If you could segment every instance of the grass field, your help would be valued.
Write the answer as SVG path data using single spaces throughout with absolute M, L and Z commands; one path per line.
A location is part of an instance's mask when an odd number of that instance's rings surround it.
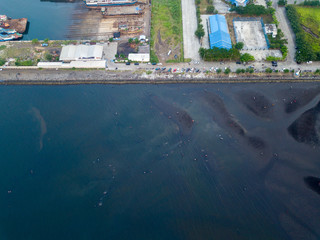
M 158 59 L 162 61 L 184 61 L 183 48 L 183 34 L 182 19 L 181 4 L 181 0 L 152 0 L 151 30 L 151 61 L 154 62 L 158 61 Z M 171 49 L 171 53 L 168 57 L 168 53 Z M 175 54 L 178 58 L 174 59 Z
M 300 6 L 296 6 L 297 11 L 300 16 L 300 20 L 301 22 L 304 26 L 304 30 L 306 33 L 306 38 L 308 42 L 312 47 L 313 51 L 316 53 L 320 53 L 320 7 L 316 7 L 314 6 L 310 7 Z

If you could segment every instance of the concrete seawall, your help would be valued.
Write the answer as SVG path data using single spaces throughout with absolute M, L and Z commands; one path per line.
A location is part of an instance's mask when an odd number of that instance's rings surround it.
M 7 69 L 0 72 L 0 84 L 11 85 L 52 85 L 75 84 L 182 84 L 191 83 L 195 84 L 212 83 L 241 83 L 282 82 L 320 82 L 320 76 L 306 76 L 295 78 L 292 74 L 284 75 L 240 75 L 232 74 L 228 75 L 220 74 L 187 74 L 146 74 L 145 72 L 131 71 L 116 71 L 94 70 L 45 70 Z

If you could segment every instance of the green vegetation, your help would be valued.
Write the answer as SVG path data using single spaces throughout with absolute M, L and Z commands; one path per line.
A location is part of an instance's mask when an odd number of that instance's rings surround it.
M 268 68 L 264 71 L 267 73 L 272 73 L 272 69 L 270 68 Z
M 236 72 L 237 74 L 244 73 L 247 71 L 244 69 L 237 69 Z
M 39 42 L 39 40 L 37 39 L 33 39 L 32 42 L 32 44 L 38 44 Z
M 217 12 L 214 8 L 213 11 L 213 12 L 208 13 L 207 11 L 209 6 L 209 9 L 212 9 L 211 7 L 213 7 L 213 0 L 196 0 L 196 5 L 199 6 L 199 11 L 200 9 L 201 14 L 210 14 L 217 13 Z
M 239 50 L 242 50 L 244 46 L 244 43 L 242 42 L 238 42 L 235 44 L 235 48 Z
M 31 60 L 20 61 L 18 58 L 15 63 L 16 66 L 33 66 L 34 64 L 35 63 Z
M 287 5 L 286 8 L 288 18 L 291 24 L 293 30 L 296 36 L 296 44 L 297 48 L 296 55 L 296 63 L 306 62 L 312 60 L 320 60 L 320 38 L 319 40 L 320 32 L 320 7 L 314 7 L 310 8 L 301 6 Z
M 279 6 L 283 6 L 287 5 L 287 0 L 279 0 L 278 3 Z
M 282 54 L 282 58 L 272 57 L 274 56 L 269 56 L 267 57 L 267 61 L 272 61 L 285 60 L 287 56 L 288 50 L 287 45 L 286 47 L 287 41 L 288 40 L 284 39 L 284 35 L 281 29 L 277 29 L 277 35 L 274 39 L 270 34 L 268 37 L 270 45 L 270 49 L 280 49 L 280 50 Z
M 114 40 L 112 36 L 110 39 L 109 37 L 109 42 L 114 42 L 112 41 Z
M 214 14 L 218 13 L 216 9 L 215 11 L 215 7 L 212 5 L 208 6 L 207 6 L 206 10 L 206 14 L 213 14 L 216 13 Z
M 216 71 L 219 75 L 222 71 L 219 67 Z
M 45 60 L 50 62 L 51 60 L 52 62 L 53 56 L 51 54 L 47 53 L 45 55 Z
M 296 6 L 296 8 L 297 12 L 300 17 L 300 24 L 306 27 L 302 30 L 304 30 L 306 38 L 306 41 L 310 44 L 312 49 L 314 53 L 319 54 L 320 54 L 320 7 L 301 7 Z M 320 56 L 318 56 L 316 60 L 320 60 Z
M 6 49 L 6 45 L 1 45 L 0 47 L 0 51 Z
M 253 68 L 246 68 L 246 72 L 251 74 L 255 71 L 254 70 Z
M 225 74 L 229 74 L 231 72 L 230 68 L 226 68 L 224 72 Z
M 240 6 L 239 7 L 235 7 L 235 6 L 230 9 L 230 11 L 234 11 L 239 14 L 242 15 L 251 15 L 258 16 L 270 14 L 270 10 L 261 5 L 258 5 L 250 4 L 244 7 Z
M 155 51 L 156 47 L 154 46 L 159 46 L 161 42 L 165 42 L 168 47 L 173 49 L 179 46 L 180 48 L 180 55 L 179 57 L 180 61 L 184 61 L 183 48 L 183 44 L 182 21 L 181 0 L 152 0 L 151 27 L 150 53 L 151 62 L 158 62 L 158 58 Z
M 213 47 L 215 48 L 209 49 L 201 48 L 199 49 L 199 53 L 202 59 L 206 61 L 222 61 L 239 60 L 240 58 L 240 54 L 239 50 L 234 47 L 232 47 L 229 51 L 228 49 Z
M 251 55 L 249 53 L 245 53 L 240 56 L 240 61 L 242 62 L 246 62 L 247 63 L 248 62 L 255 61 L 255 58 Z
M 49 38 L 46 38 L 46 40 L 45 38 L 43 42 L 48 44 L 49 42 Z
M 148 75 L 152 74 L 152 72 L 153 71 L 149 70 L 147 71 L 146 72 L 147 76 Z
M 1 58 L 0 59 L 0 66 L 3 66 L 5 64 L 6 60 Z
M 307 6 L 320 6 L 320 1 L 318 0 L 307 0 L 303 2 L 302 5 Z
M 196 29 L 195 34 L 199 39 L 200 40 L 205 34 L 203 26 L 204 25 L 200 23 L 202 22 L 199 4 L 197 4 L 201 0 L 198 0 L 198 2 L 196 1 L 196 8 L 197 24 L 197 31 Z

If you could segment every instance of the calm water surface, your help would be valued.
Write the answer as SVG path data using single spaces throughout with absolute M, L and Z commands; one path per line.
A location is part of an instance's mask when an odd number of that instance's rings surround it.
M 319 146 L 317 142 L 299 142 L 289 134 L 287 128 L 306 111 L 315 107 L 320 99 L 317 86 L 310 84 L 278 84 L 218 85 L 172 85 L 168 86 L 136 85 L 117 86 L 105 85 L 75 86 L 0 86 L 0 239 L 6 240 L 107 239 L 320 239 L 320 195 L 303 181 L 306 176 L 320 177 Z M 306 101 L 297 90 L 313 90 L 313 96 Z M 319 136 L 319 120 L 308 122 L 314 125 L 314 136 Z M 292 112 L 285 110 L 290 106 L 296 106 Z M 304 127 L 302 122 L 297 131 Z M 319 112 L 313 111 L 315 117 Z
M 76 8 L 82 7 L 82 2 L 67 3 L 61 2 L 33 0 L 0 0 L 0 14 L 4 14 L 10 17 L 15 18 L 28 18 L 29 24 L 29 31 L 23 36 L 23 40 L 31 40 L 35 38 L 40 39 L 44 39 L 46 38 L 58 40 L 64 39 L 67 37 L 69 24 L 72 24 L 72 15 Z

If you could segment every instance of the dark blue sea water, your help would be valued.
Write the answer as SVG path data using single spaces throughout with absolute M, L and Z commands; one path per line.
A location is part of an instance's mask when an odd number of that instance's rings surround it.
M 42 39 L 48 38 L 58 40 L 65 39 L 68 34 L 68 28 L 73 20 L 72 15 L 77 7 L 81 7 L 82 2 L 77 1 L 73 3 L 63 2 L 55 2 L 35 0 L 0 0 L 0 14 L 3 14 L 13 18 L 28 18 L 29 24 L 28 32 L 23 36 L 23 40 Z
M 320 177 L 319 146 L 316 141 L 297 142 L 288 132 L 287 128 L 304 113 L 316 106 L 320 98 L 317 86 L 310 84 L 260 84 L 218 85 L 129 85 L 123 86 L 101 85 L 57 86 L 0 86 L 0 240 L 129 239 L 320 239 L 320 196 L 317 192 L 317 186 L 310 187 L 303 178 L 309 176 Z M 311 136 L 319 136 L 319 121 L 310 121 L 306 121 L 315 130 Z M 307 125 L 299 120 L 300 140 L 305 136 L 300 131 Z M 320 116 L 316 110 L 311 110 L 312 116 Z

